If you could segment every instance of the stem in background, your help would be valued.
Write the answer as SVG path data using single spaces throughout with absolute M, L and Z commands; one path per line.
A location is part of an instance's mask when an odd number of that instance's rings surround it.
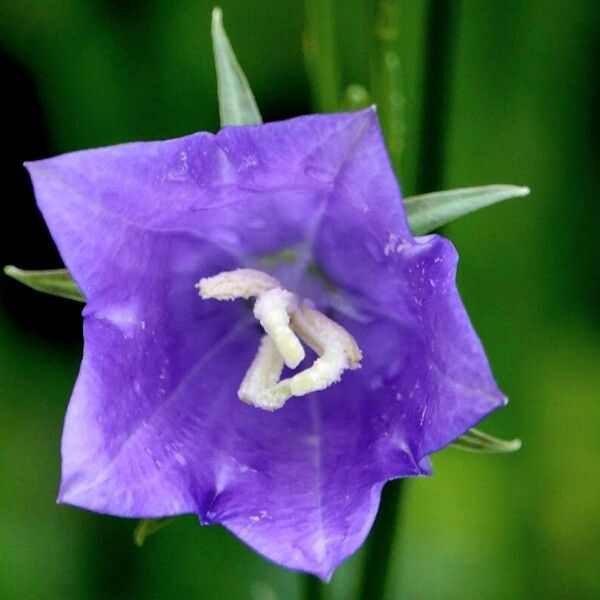
M 426 31 L 427 38 L 422 87 L 421 128 L 420 135 L 421 141 L 416 182 L 416 193 L 424 193 L 441 189 L 443 182 L 443 172 L 444 150 L 448 125 L 452 71 L 453 63 L 452 59 L 453 43 L 458 23 L 460 0 L 438 0 L 430 2 L 427 16 Z
M 303 578 L 303 591 L 302 589 L 303 597 L 307 600 L 322 600 L 324 596 L 324 585 L 319 578 L 308 574 L 306 574 L 302 576 Z
M 369 28 L 368 39 L 369 70 L 371 90 L 378 108 L 378 114 L 386 140 L 392 163 L 398 178 L 400 175 L 400 166 L 405 143 L 405 99 L 402 90 L 401 63 L 397 45 L 399 34 L 400 13 L 398 0 L 381 0 L 375 3 L 370 0 L 365 1 L 365 12 Z
M 306 64 L 310 79 L 315 106 L 319 112 L 333 112 L 339 110 L 340 104 L 340 92 L 341 86 L 335 36 L 335 0 L 305 0 L 305 20 L 304 51 Z
M 459 0 L 433 0 L 428 3 L 426 19 L 426 53 L 424 63 L 424 70 L 421 135 L 422 139 L 417 178 L 417 186 L 419 194 L 441 186 L 443 173 L 443 153 L 448 116 L 449 96 L 451 77 L 451 51 Z M 402 490 L 405 485 L 402 479 L 387 483 L 383 490 L 377 518 L 365 546 L 365 559 L 361 586 L 358 597 L 363 600 L 384 598 L 391 559 L 391 553 L 395 535 L 399 529 L 400 507 Z
M 403 480 L 399 479 L 389 482 L 383 489 L 380 506 L 376 519 L 365 546 L 365 559 L 363 569 L 363 573 L 358 596 L 360 600 L 380 599 L 384 597 L 391 557 L 393 543 L 396 537 L 396 531 L 398 525 L 403 484 Z
M 131 591 L 132 582 L 141 581 L 143 565 L 141 555 L 138 548 L 133 543 L 131 533 L 132 521 L 128 519 L 100 518 L 95 514 L 90 520 L 91 535 L 87 536 L 90 546 L 89 550 L 86 555 L 91 561 L 91 565 L 85 572 L 87 576 L 85 597 L 110 598 L 128 598 Z M 115 554 L 114 548 L 118 548 L 118 558 Z

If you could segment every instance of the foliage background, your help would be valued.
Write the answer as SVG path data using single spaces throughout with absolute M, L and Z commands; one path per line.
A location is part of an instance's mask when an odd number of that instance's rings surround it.
M 498 380 L 513 402 L 485 424 L 490 433 L 524 439 L 523 451 L 511 456 L 477 456 L 449 449 L 436 456 L 434 478 L 408 482 L 402 511 L 402 531 L 396 537 L 388 598 L 593 598 L 599 595 L 600 449 L 599 223 L 600 102 L 600 8 L 596 0 L 456 0 L 458 18 L 450 65 L 449 118 L 444 151 L 444 188 L 492 183 L 527 184 L 534 190 L 529 198 L 511 201 L 461 220 L 444 230 L 461 251 L 459 281 L 464 300 L 486 347 Z M 0 281 L 0 598 L 224 598 L 264 600 L 294 597 L 300 578 L 265 562 L 220 528 L 200 528 L 193 517 L 183 517 L 136 550 L 131 543 L 132 523 L 54 505 L 59 475 L 59 442 L 63 414 L 81 354 L 79 305 L 38 295 L 3 277 Z M 140 139 L 162 139 L 219 125 L 209 32 L 211 4 L 204 0 L 0 0 L 0 64 L 2 83 L 0 262 L 45 269 L 61 265 L 36 209 L 21 162 L 69 150 Z M 296 0 L 222 0 L 226 26 L 267 121 L 310 112 L 310 90 L 302 59 L 303 3 Z M 400 0 L 401 28 L 398 42 L 406 97 L 407 146 L 402 167 L 402 185 L 409 194 L 414 188 L 420 133 L 425 12 L 436 0 Z M 344 83 L 366 82 L 364 2 L 346 0 L 337 2 L 336 15 Z M 329 598 L 347 598 L 360 570 L 361 552 L 339 569 L 327 591 Z

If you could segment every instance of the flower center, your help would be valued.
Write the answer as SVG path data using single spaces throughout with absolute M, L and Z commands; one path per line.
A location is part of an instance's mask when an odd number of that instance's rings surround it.
M 265 331 L 256 354 L 238 390 L 238 397 L 245 402 L 262 409 L 271 411 L 281 408 L 290 397 L 303 395 L 322 390 L 339 381 L 345 369 L 359 369 L 362 354 L 354 338 L 341 326 L 286 289 L 273 277 L 260 271 L 251 269 L 236 269 L 203 279 L 196 285 L 202 299 L 230 300 L 255 298 L 254 315 Z M 287 378 L 281 379 L 284 364 L 294 370 L 306 356 L 302 342 L 314 350 L 318 357 L 309 367 Z

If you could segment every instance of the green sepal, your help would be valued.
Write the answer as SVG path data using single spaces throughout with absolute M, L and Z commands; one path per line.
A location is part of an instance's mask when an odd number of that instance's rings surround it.
M 221 126 L 262 124 L 262 119 L 247 79 L 239 64 L 223 26 L 221 8 L 215 7 L 212 13 L 212 21 L 211 32 L 217 79 L 218 97 Z
M 4 274 L 37 291 L 81 302 L 86 302 L 85 297 L 71 276 L 67 269 L 41 270 L 33 270 L 29 271 L 23 270 L 11 265 L 4 266 Z
M 133 538 L 135 545 L 139 547 L 143 546 L 146 538 L 160 530 L 174 520 L 173 516 L 164 518 L 152 519 L 143 519 L 139 521 L 133 533 Z
M 467 451 L 481 453 L 490 453 L 494 454 L 503 453 L 511 453 L 520 449 L 522 444 L 521 439 L 506 440 L 500 439 L 473 428 L 453 442 L 451 446 Z
M 507 199 L 525 196 L 530 193 L 529 188 L 511 185 L 490 185 L 480 187 L 466 188 L 436 192 L 404 198 L 404 203 L 409 224 L 414 235 L 421 235 L 429 233 L 442 226 L 462 216 Z

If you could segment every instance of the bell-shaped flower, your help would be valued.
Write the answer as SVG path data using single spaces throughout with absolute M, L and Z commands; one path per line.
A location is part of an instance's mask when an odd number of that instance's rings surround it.
M 353 113 L 309 116 L 258 126 L 227 127 L 217 134 L 201 133 L 163 142 L 135 143 L 74 153 L 28 164 L 37 200 L 67 266 L 86 297 L 83 360 L 66 418 L 62 447 L 63 467 L 60 502 L 121 517 L 151 518 L 195 512 L 204 524 L 220 523 L 260 553 L 282 565 L 328 578 L 338 564 L 362 544 L 377 512 L 382 485 L 392 478 L 428 475 L 431 471 L 429 455 L 452 442 L 505 401 L 492 377 L 484 352 L 461 303 L 455 284 L 457 255 L 451 243 L 436 235 L 412 237 L 374 110 Z

